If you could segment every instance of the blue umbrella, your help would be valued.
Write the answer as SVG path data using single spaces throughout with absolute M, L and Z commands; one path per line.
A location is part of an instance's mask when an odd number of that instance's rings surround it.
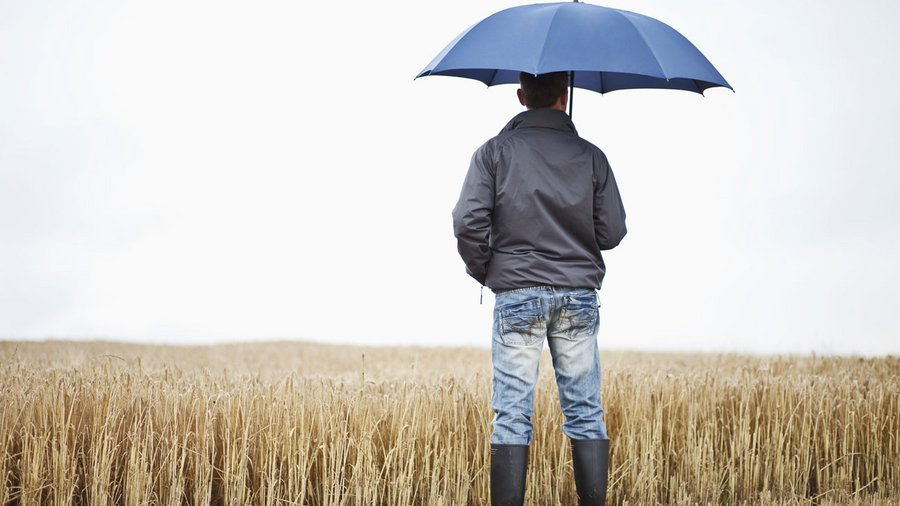
M 655 88 L 683 90 L 701 93 L 712 86 L 733 89 L 702 53 L 685 37 L 669 26 L 653 18 L 632 12 L 593 5 L 576 1 L 518 6 L 499 11 L 467 29 L 442 50 L 416 77 L 443 75 L 476 79 L 489 86 L 510 83 L 518 83 L 520 71 L 535 74 L 562 71 L 570 71 L 570 86 L 604 93 L 620 89 Z

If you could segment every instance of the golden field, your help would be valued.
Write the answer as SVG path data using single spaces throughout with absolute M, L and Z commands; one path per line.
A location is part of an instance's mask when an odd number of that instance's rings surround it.
M 0 477 L 0 504 L 176 505 L 474 505 L 489 504 L 490 352 L 486 349 L 348 347 L 294 342 L 272 342 L 190 347 L 137 345 L 107 342 L 20 342 L 0 341 Z M 610 504 L 900 504 L 900 359 L 657 354 L 602 351 L 603 397 L 611 440 Z M 560 429 L 562 419 L 548 355 L 544 358 L 536 400 L 527 503 L 535 505 L 576 505 L 568 445 Z

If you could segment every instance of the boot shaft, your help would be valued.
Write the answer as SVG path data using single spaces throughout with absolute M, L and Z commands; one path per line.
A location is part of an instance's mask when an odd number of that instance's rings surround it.
M 605 505 L 608 475 L 609 439 L 602 440 L 571 440 L 573 467 L 576 486 L 580 506 L 601 506 Z
M 505 445 L 491 444 L 491 459 L 490 463 L 491 471 L 490 479 L 491 501 L 491 506 L 522 506 L 524 502 L 528 455 L 528 445 Z

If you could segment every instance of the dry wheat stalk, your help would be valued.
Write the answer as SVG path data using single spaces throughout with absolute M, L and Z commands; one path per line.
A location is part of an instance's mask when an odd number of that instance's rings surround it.
M 355 348 L 284 342 L 198 347 L 158 347 L 98 342 L 0 343 L 0 442 L 1 504 L 108 505 L 118 504 L 343 505 L 472 505 L 488 503 L 488 446 L 491 419 L 489 351 L 473 349 Z M 894 504 L 900 497 L 900 359 L 639 354 L 605 352 L 603 396 L 612 443 L 610 502 L 617 504 Z M 575 504 L 568 449 L 560 430 L 562 419 L 549 361 L 544 362 L 535 401 L 534 436 L 528 480 L 528 504 L 547 505 Z

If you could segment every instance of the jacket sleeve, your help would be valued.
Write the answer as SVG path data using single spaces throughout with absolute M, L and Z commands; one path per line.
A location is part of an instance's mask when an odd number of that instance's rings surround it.
M 489 243 L 492 225 L 492 217 L 495 194 L 495 179 L 490 146 L 486 144 L 478 149 L 473 156 L 457 203 L 452 212 L 454 232 L 457 242 L 457 249 L 466 266 L 466 272 L 481 284 L 485 284 L 487 269 L 491 256 Z
M 608 250 L 617 246 L 627 233 L 625 222 L 625 212 L 614 175 L 605 156 L 601 154 L 599 158 L 594 184 L 594 227 L 596 240 L 600 250 Z

